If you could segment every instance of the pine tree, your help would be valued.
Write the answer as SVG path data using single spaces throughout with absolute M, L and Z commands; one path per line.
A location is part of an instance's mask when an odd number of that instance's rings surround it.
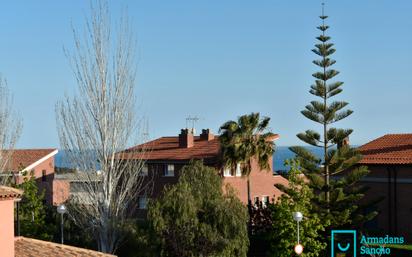
M 344 119 L 354 112 L 346 108 L 348 102 L 332 100 L 342 92 L 343 81 L 330 81 L 340 73 L 331 67 L 337 62 L 330 57 L 335 51 L 329 37 L 325 34 L 329 27 L 324 22 L 329 17 L 324 15 L 322 10 L 321 20 L 322 24 L 317 28 L 322 32 L 317 38 L 318 42 L 312 51 L 321 58 L 312 61 L 321 70 L 311 75 L 316 79 L 309 92 L 321 101 L 311 101 L 301 113 L 307 118 L 321 125 L 322 129 L 321 133 L 311 130 L 307 130 L 303 133 L 299 133 L 297 137 L 312 146 L 323 148 L 323 159 L 321 159 L 304 147 L 291 147 L 301 164 L 304 173 L 310 179 L 310 184 L 317 194 L 313 197 L 313 202 L 323 217 L 329 220 L 332 227 L 337 227 L 353 225 L 358 225 L 374 217 L 377 213 L 369 213 L 365 214 L 363 209 L 359 207 L 358 201 L 363 198 L 366 188 L 361 186 L 357 183 L 360 179 L 368 174 L 367 168 L 363 166 L 355 166 L 362 157 L 357 150 L 349 146 L 347 140 L 353 131 L 352 129 L 333 128 L 332 124 Z

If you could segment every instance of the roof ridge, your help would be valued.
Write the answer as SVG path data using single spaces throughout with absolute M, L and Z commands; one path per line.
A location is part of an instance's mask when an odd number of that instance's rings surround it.
M 412 133 L 387 133 L 389 134 L 385 134 L 384 136 L 399 135 L 412 135 Z

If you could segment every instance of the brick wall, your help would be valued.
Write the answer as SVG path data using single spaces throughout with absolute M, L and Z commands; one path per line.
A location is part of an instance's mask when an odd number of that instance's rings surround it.
M 250 176 L 250 188 L 252 201 L 256 195 L 261 201 L 263 196 L 269 196 L 270 199 L 276 199 L 281 195 L 281 191 L 273 186 L 278 183 L 283 184 L 287 184 L 287 180 L 278 175 L 274 177 L 272 170 L 272 160 L 270 160 L 270 170 L 260 170 L 256 161 L 252 161 L 252 170 Z M 158 197 L 162 192 L 165 186 L 177 183 L 180 175 L 180 171 L 185 164 L 175 164 L 175 177 L 167 177 L 163 176 L 163 172 L 167 163 L 149 163 L 149 175 L 148 179 L 153 179 L 153 189 L 149 197 Z M 228 184 L 234 188 L 239 198 L 243 203 L 247 204 L 248 199 L 247 192 L 247 177 L 238 177 L 234 176 L 232 177 L 223 177 L 223 181 L 224 187 Z M 208 166 L 216 167 L 215 163 Z M 169 163 L 173 165 L 173 162 Z M 217 170 L 220 174 L 222 173 Z
M 39 190 L 45 190 L 45 199 L 48 204 L 52 204 L 53 198 L 53 189 L 54 171 L 55 173 L 54 166 L 54 156 L 52 156 L 41 163 L 32 169 L 33 174 L 35 178 L 39 188 Z M 24 180 L 24 176 L 19 176 L 16 180 L 18 184 L 23 182 Z M 43 175 L 43 171 L 45 172 L 44 177 Z
M 252 160 L 252 170 L 250 174 L 250 185 L 251 199 L 253 203 L 254 197 L 258 197 L 261 202 L 263 196 L 269 196 L 269 199 L 273 199 L 275 200 L 281 195 L 281 191 L 274 186 L 276 183 L 285 184 L 286 180 L 278 175 L 274 176 L 272 171 L 273 169 L 272 164 L 269 170 L 261 170 L 258 165 L 256 160 Z M 233 187 L 236 191 L 240 200 L 247 205 L 248 200 L 247 189 L 247 177 L 235 177 L 224 177 L 224 184 L 228 184 Z M 273 160 L 270 160 L 271 165 Z
M 68 199 L 70 195 L 70 182 L 67 180 L 60 180 L 57 179 L 53 180 L 53 197 L 52 204 L 56 206 L 61 204 L 68 200 Z

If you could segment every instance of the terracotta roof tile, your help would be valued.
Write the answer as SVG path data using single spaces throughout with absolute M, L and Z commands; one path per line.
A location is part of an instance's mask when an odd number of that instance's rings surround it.
M 34 239 L 22 237 L 15 237 L 15 257 L 49 257 L 53 256 L 64 257 L 112 257 L 116 255 L 107 254 L 87 249 L 70 246 L 55 243 Z
M 5 200 L 17 198 L 21 197 L 23 193 L 23 191 L 18 189 L 12 188 L 13 187 L 0 186 L 0 200 Z
M 173 137 L 162 137 L 128 149 L 119 154 L 125 154 L 121 158 L 130 159 L 159 160 L 175 160 L 179 161 L 195 159 L 215 159 L 219 157 L 220 147 L 219 137 L 217 136 L 210 140 L 201 139 L 200 136 L 194 136 L 194 143 L 193 147 L 185 148 L 179 147 L 179 139 L 178 135 Z M 279 138 L 279 134 L 275 134 L 267 140 L 273 141 Z
M 1 151 L 1 154 L 5 154 L 6 155 L 10 154 L 10 159 L 8 162 L 5 170 L 9 172 L 15 172 L 19 171 L 23 169 L 56 150 L 57 149 L 16 149 L 12 150 L 5 150 Z
M 202 159 L 217 158 L 220 151 L 220 144 L 218 138 L 215 138 L 209 141 L 205 140 L 201 140 L 197 135 L 194 139 L 194 146 L 189 148 L 183 148 L 179 147 L 179 137 L 162 137 L 144 144 L 133 147 L 126 150 L 125 158 L 129 158 L 136 159 L 141 158 L 147 160 L 179 160 Z M 146 152 L 142 153 L 141 150 L 146 149 Z
M 372 141 L 364 145 L 359 148 L 363 156 L 362 160 L 358 163 L 363 164 L 399 164 L 403 165 L 408 164 L 412 164 L 412 134 L 388 134 Z

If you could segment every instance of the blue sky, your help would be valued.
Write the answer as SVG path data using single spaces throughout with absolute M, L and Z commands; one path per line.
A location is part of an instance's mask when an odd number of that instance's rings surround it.
M 139 101 L 138 114 L 148 118 L 151 137 L 176 135 L 185 124 L 185 118 L 189 115 L 199 115 L 198 129 L 209 127 L 216 132 L 223 122 L 249 112 L 258 112 L 272 118 L 271 129 L 281 135 L 278 145 L 301 144 L 295 135 L 304 130 L 317 127 L 300 114 L 300 110 L 313 98 L 307 91 L 313 80 L 311 75 L 317 68 L 311 63 L 315 56 L 311 51 L 316 40 L 321 1 L 240 1 L 236 0 L 216 1 L 122 1 L 109 2 L 114 20 L 126 5 L 138 40 L 138 63 L 137 94 Z M 335 1 L 326 1 L 326 13 L 331 17 L 327 20 L 331 27 L 329 34 L 336 45 L 336 67 L 341 73 L 337 78 L 344 82 L 344 92 L 337 98 L 350 102 L 350 108 L 355 111 L 351 117 L 336 125 L 340 127 L 352 127 L 355 131 L 350 141 L 354 144 L 361 144 L 387 133 L 412 132 L 412 36 L 411 1 L 381 1 L 377 0 L 349 1 Z M 17 147 L 59 147 L 55 123 L 55 105 L 66 93 L 72 93 L 76 85 L 67 60 L 63 52 L 63 47 L 69 48 L 74 44 L 70 26 L 82 27 L 88 11 L 88 2 L 83 0 L 57 1 L 0 1 L 0 72 L 8 81 L 9 87 L 13 93 L 15 106 L 24 120 L 24 130 Z

